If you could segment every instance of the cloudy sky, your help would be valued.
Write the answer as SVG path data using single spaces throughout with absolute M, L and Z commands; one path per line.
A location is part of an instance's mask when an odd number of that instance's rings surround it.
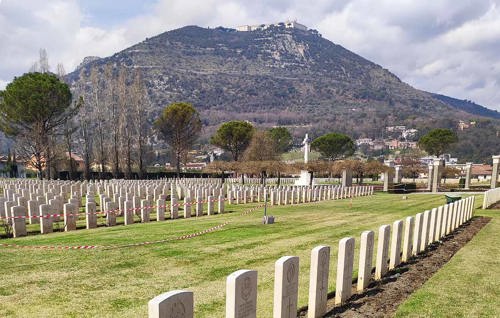
M 26 72 L 37 59 L 40 47 L 47 50 L 51 67 L 54 71 L 57 64 L 62 62 L 67 72 L 72 71 L 85 56 L 108 56 L 144 39 L 166 31 L 188 25 L 233 27 L 244 24 L 257 24 L 295 19 L 311 28 L 317 29 L 324 37 L 353 51 L 393 72 L 403 80 L 416 88 L 471 100 L 493 109 L 500 110 L 500 0 L 317 0 L 311 1 L 293 0 L 60 0 L 0 0 L 0 90 L 16 76 Z

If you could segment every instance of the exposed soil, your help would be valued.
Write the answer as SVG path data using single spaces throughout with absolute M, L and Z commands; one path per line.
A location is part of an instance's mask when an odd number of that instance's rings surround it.
M 328 295 L 328 312 L 324 317 L 392 317 L 400 304 L 422 285 L 436 272 L 446 263 L 450 260 L 455 253 L 472 239 L 491 219 L 487 217 L 474 217 L 474 218 L 437 243 L 432 244 L 426 251 L 420 254 L 409 262 L 401 265 L 395 269 L 389 272 L 383 280 L 376 282 L 372 282 L 366 290 L 360 294 L 356 293 L 356 285 L 354 281 L 352 288 L 353 295 L 346 305 L 339 307 L 334 307 L 334 292 Z M 307 308 L 303 308 L 298 316 L 305 317 L 307 313 Z
M 497 203 L 487 209 L 500 209 L 500 202 Z

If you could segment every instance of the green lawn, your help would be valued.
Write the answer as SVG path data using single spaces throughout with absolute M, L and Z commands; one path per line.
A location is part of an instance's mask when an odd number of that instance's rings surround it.
M 478 214 L 492 217 L 491 221 L 464 247 L 442 268 L 403 304 L 398 309 L 396 317 L 500 317 L 500 210 L 478 210 Z
M 32 250 L 0 247 L 0 317 L 143 317 L 147 315 L 147 302 L 156 295 L 174 289 L 189 289 L 195 291 L 196 317 L 224 317 L 226 275 L 239 269 L 258 269 L 258 317 L 269 317 L 273 299 L 274 263 L 279 257 L 286 255 L 300 256 L 299 307 L 307 304 L 310 252 L 313 247 L 324 244 L 332 246 L 329 288 L 334 291 L 338 241 L 345 236 L 355 236 L 358 249 L 360 233 L 365 230 L 376 230 L 379 226 L 445 203 L 443 195 L 410 195 L 408 200 L 402 200 L 400 195 L 376 194 L 375 196 L 353 199 L 351 208 L 350 200 L 331 201 L 283 207 L 273 207 L 269 212 L 276 217 L 277 223 L 273 225 L 261 225 L 262 210 L 243 216 L 241 212 L 257 204 L 241 206 L 226 206 L 227 213 L 220 215 L 108 228 L 42 235 L 34 235 L 19 239 L 1 240 L 0 243 L 10 242 L 22 245 L 106 245 L 134 243 L 172 238 L 206 229 L 229 221 L 230 223 L 221 230 L 188 240 L 171 241 L 166 243 L 107 250 Z

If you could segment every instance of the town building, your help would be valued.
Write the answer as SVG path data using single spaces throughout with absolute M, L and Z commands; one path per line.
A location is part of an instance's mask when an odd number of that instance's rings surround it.
M 301 24 L 294 20 L 295 21 L 290 21 L 275 23 L 268 24 L 250 25 L 244 25 L 236 27 L 236 30 L 241 32 L 245 32 L 263 30 L 267 29 L 271 27 L 282 27 L 301 30 L 303 31 L 307 31 L 308 29 L 305 25 Z

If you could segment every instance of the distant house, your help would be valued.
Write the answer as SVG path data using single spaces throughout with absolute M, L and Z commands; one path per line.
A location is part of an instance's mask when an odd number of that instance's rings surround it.
M 402 141 L 398 143 L 400 144 L 399 145 L 400 149 L 416 149 L 418 147 L 417 142 L 411 141 Z
M 474 121 L 464 122 L 466 121 L 460 120 L 457 126 L 458 126 L 458 129 L 462 131 L 470 128 L 475 126 L 476 124 L 476 122 Z
M 369 145 L 373 145 L 373 140 L 370 138 L 361 138 L 356 140 L 356 145 L 359 146 L 364 144 Z
M 491 165 L 481 164 L 473 164 L 472 167 L 472 178 L 473 178 L 484 181 L 487 180 L 491 180 L 492 171 L 492 167 Z
M 403 131 L 402 131 L 401 135 L 404 139 L 408 139 L 416 137 L 418 130 L 416 129 L 407 129 Z
M 71 153 L 71 159 L 74 163 L 75 172 L 76 171 L 83 171 L 85 168 L 85 163 L 82 157 L 74 153 Z M 66 160 L 70 158 L 69 152 L 66 152 L 65 154 L 65 158 Z
M 467 129 L 470 128 L 470 125 L 465 122 L 461 120 L 460 120 L 458 124 L 458 129 L 462 131 Z
M 265 30 L 271 27 L 280 27 L 291 28 L 300 30 L 305 31 L 309 30 L 308 29 L 305 25 L 301 24 L 296 21 L 287 21 L 285 22 L 281 22 L 268 24 L 250 25 L 243 25 L 236 27 L 236 30 L 242 32 L 256 31 L 261 30 Z
M 441 158 L 443 158 L 447 166 L 448 165 L 457 165 L 458 161 L 458 158 L 454 158 L 449 154 L 446 154 L 441 156 Z M 420 158 L 420 162 L 425 165 L 427 165 L 433 162 L 433 160 L 437 157 L 433 156 L 426 156 L 428 157 L 424 157 Z
M 385 142 L 385 145 L 391 150 L 399 149 L 399 141 L 396 139 L 392 139 L 394 140 L 389 140 Z
M 203 162 L 190 162 L 183 165 L 182 169 L 183 171 L 190 170 L 201 170 L 206 167 L 207 163 Z
M 387 132 L 402 132 L 406 130 L 406 126 L 402 125 L 397 125 L 399 126 L 387 126 L 386 129 Z
M 378 139 L 373 141 L 372 149 L 375 150 L 382 150 L 386 148 L 386 144 L 385 144 L 384 140 Z

